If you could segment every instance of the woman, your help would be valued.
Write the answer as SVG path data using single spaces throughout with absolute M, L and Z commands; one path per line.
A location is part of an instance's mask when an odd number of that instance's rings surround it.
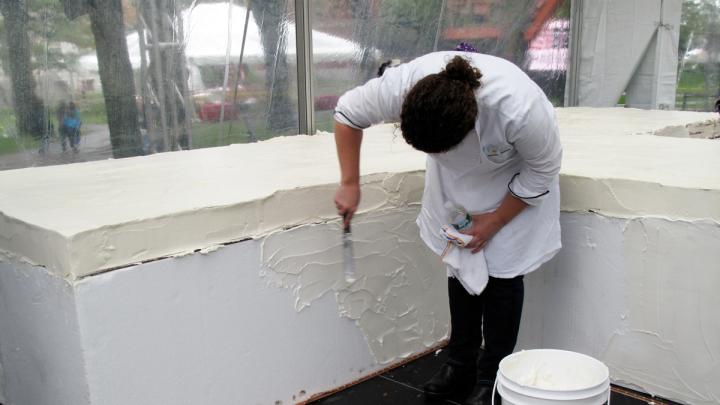
M 78 152 L 79 143 L 80 139 L 80 131 L 81 123 L 80 114 L 74 102 L 70 102 L 65 110 L 65 114 L 64 118 L 63 125 L 70 141 L 70 145 L 74 152 Z
M 516 65 L 499 58 L 470 52 L 436 52 L 385 70 L 382 76 L 347 92 L 339 99 L 335 114 L 335 136 L 341 171 L 341 183 L 335 195 L 336 207 L 349 223 L 360 201 L 359 162 L 362 129 L 380 122 L 399 121 L 403 136 L 411 146 L 428 154 L 422 208 L 417 221 L 422 239 L 436 254 L 441 255 L 448 244 L 438 230 L 449 222 L 456 207 L 472 215 L 472 225 L 464 232 L 473 238 L 462 254 L 484 253 L 489 279 L 481 295 L 472 295 L 454 276 L 448 279 L 451 320 L 451 335 L 448 347 L 448 361 L 425 385 L 426 395 L 444 396 L 463 388 L 469 381 L 475 387 L 466 401 L 467 405 L 488 403 L 499 361 L 513 351 L 517 339 L 524 296 L 523 276 L 550 259 L 560 248 L 558 176 L 562 153 L 553 108 L 542 91 Z M 478 350 L 484 340 L 484 350 Z
M 72 143 L 68 136 L 70 136 L 64 122 L 67 110 L 67 106 L 65 101 L 61 101 L 58 106 L 56 110 L 56 119 L 58 123 L 59 136 L 61 140 L 62 150 L 64 153 L 67 149 L 67 143 L 72 147 Z

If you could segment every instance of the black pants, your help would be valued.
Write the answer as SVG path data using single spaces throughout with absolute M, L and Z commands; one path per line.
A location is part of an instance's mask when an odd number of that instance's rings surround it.
M 484 291 L 478 296 L 469 295 L 458 280 L 448 277 L 448 284 L 451 319 L 451 335 L 448 347 L 449 357 L 448 362 L 460 366 L 477 366 L 477 378 L 480 383 L 492 384 L 495 378 L 500 360 L 513 352 L 517 340 L 524 297 L 523 275 L 510 279 L 490 278 Z M 485 345 L 483 352 L 478 356 L 483 338 Z

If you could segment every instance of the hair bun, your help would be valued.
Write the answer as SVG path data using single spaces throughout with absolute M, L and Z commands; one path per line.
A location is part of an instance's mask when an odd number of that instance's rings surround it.
M 482 76 L 481 72 L 476 68 L 470 65 L 469 61 L 467 59 L 460 56 L 456 56 L 445 66 L 445 68 L 440 74 L 452 80 L 461 81 L 469 85 L 473 89 L 480 87 L 480 80 Z

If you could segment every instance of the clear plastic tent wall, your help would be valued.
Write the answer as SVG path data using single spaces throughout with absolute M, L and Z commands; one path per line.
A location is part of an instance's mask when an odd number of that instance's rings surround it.
M 310 105 L 314 129 L 331 130 L 331 112 L 341 93 L 377 75 L 380 65 L 401 63 L 431 51 L 456 49 L 461 43 L 479 51 L 509 59 L 525 70 L 558 107 L 570 103 L 568 97 L 595 88 L 608 94 L 584 97 L 610 105 L 630 103 L 674 105 L 686 109 L 710 109 L 717 94 L 719 6 L 712 0 L 684 0 L 679 21 L 677 10 L 662 18 L 675 28 L 662 32 L 650 20 L 637 22 L 621 11 L 604 15 L 609 24 L 633 24 L 634 46 L 628 51 L 618 48 L 619 41 L 599 34 L 616 32 L 616 26 L 598 26 L 595 33 L 588 31 L 573 40 L 579 6 L 585 7 L 586 29 L 601 10 L 591 10 L 589 5 L 635 4 L 642 12 L 652 8 L 637 6 L 645 0 L 592 2 L 563 0 L 360 0 L 309 0 L 312 58 L 298 57 L 297 31 L 308 27 L 304 18 L 296 28 L 296 2 L 285 0 L 122 0 L 95 0 L 94 7 L 81 0 L 27 0 L 0 4 L 0 169 L 59 164 L 260 141 L 271 137 L 302 133 L 300 115 Z M 298 60 L 310 77 L 312 99 L 307 100 L 300 89 L 307 78 L 298 76 Z M 618 79 L 611 83 L 583 71 L 596 72 L 599 63 Z M 573 64 L 584 51 L 593 53 L 595 65 Z M 661 95 L 649 101 L 636 99 L 635 95 L 649 93 Z M 662 66 L 660 82 L 652 77 L 657 66 Z M 679 83 L 677 101 L 671 94 Z M 575 67 L 582 74 L 571 75 Z
M 600 107 L 615 106 L 625 91 L 628 107 L 672 109 L 675 103 L 675 87 L 677 79 L 678 46 L 682 0 L 635 0 L 631 1 L 603 0 L 599 1 L 584 1 L 578 4 L 578 44 L 576 48 L 577 72 L 574 82 L 575 92 L 572 105 Z

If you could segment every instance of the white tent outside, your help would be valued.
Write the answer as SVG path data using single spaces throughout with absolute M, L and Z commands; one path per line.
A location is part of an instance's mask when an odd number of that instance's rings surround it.
M 570 22 L 566 19 L 554 19 L 545 24 L 533 40 L 529 44 L 527 55 L 528 60 L 527 69 L 531 71 L 566 71 L 569 57 L 569 50 L 567 46 Z
M 615 106 L 625 90 L 627 106 L 643 108 L 661 108 L 670 109 L 674 107 L 676 90 L 679 34 L 682 0 L 594 0 L 576 2 L 579 6 L 576 27 L 578 31 L 573 44 L 574 66 L 570 73 L 567 99 L 570 105 L 601 107 Z
M 182 12 L 185 52 L 187 58 L 195 65 L 224 65 L 228 56 L 228 39 L 231 45 L 229 56 L 231 61 L 237 61 L 240 54 L 246 14 L 246 7 L 222 3 L 207 3 L 198 5 Z M 313 56 L 316 61 L 331 60 L 356 60 L 362 48 L 357 43 L 325 33 L 313 30 L 312 36 L 313 46 Z M 243 61 L 249 63 L 261 63 L 264 59 L 259 27 L 251 14 L 249 19 Z M 133 69 L 139 69 L 141 64 L 138 32 L 134 32 L 127 35 L 128 51 Z M 287 23 L 287 41 L 284 46 L 290 60 L 294 60 L 296 52 L 295 23 Z M 96 53 L 91 53 L 80 58 L 80 64 L 83 69 L 92 72 L 98 72 L 98 63 Z
M 701 64 L 710 63 L 720 63 L 720 55 L 717 55 L 713 58 L 710 57 L 707 51 L 703 48 L 696 48 L 686 52 L 684 56 L 684 60 L 689 63 L 697 63 Z

